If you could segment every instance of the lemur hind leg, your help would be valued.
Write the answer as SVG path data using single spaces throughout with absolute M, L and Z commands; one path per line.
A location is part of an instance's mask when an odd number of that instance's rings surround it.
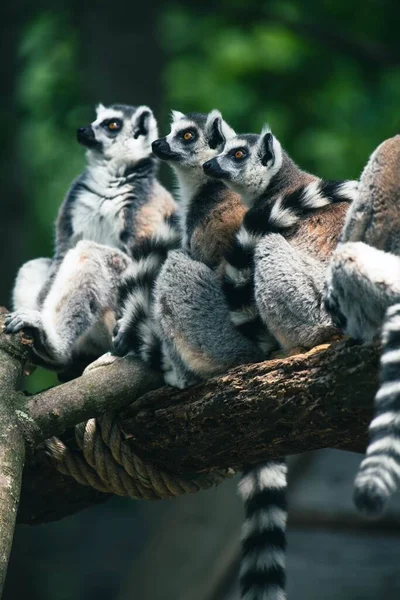
M 262 360 L 262 353 L 257 346 L 239 333 L 232 324 L 217 275 L 204 264 L 193 260 L 182 251 L 172 251 L 169 255 L 158 277 L 155 292 L 155 317 L 158 321 L 163 339 L 168 341 L 165 345 L 172 372 L 166 375 L 172 384 L 176 375 L 178 387 L 183 387 L 184 372 L 192 383 L 224 371 L 236 365 Z
M 39 310 L 39 304 L 38 299 L 41 291 L 47 280 L 51 268 L 52 260 L 49 258 L 38 258 L 27 262 L 19 269 L 14 286 L 12 296 L 12 306 L 13 310 L 25 309 L 32 310 Z
M 325 273 L 325 266 L 311 257 L 299 252 L 281 234 L 268 234 L 258 243 L 255 254 L 255 296 L 260 315 L 269 330 L 276 338 L 283 349 L 288 350 L 296 346 L 311 347 L 329 340 L 338 332 L 322 302 L 322 295 Z
M 338 247 L 333 256 L 327 275 L 325 287 L 325 302 L 335 321 L 346 329 L 346 333 L 352 337 L 361 341 L 371 340 L 379 329 L 389 306 L 400 301 L 400 257 L 377 249 L 362 242 L 349 242 Z
M 75 248 L 69 250 L 61 264 L 48 294 L 40 311 L 24 309 L 18 310 L 7 316 L 5 323 L 5 332 L 10 333 L 25 329 L 32 330 L 37 354 L 50 365 L 67 365 L 72 359 L 80 344 L 92 351 L 92 346 L 99 342 L 98 354 L 108 350 L 111 345 L 111 333 L 115 323 L 117 281 L 129 270 L 132 261 L 120 251 L 93 242 L 80 241 Z

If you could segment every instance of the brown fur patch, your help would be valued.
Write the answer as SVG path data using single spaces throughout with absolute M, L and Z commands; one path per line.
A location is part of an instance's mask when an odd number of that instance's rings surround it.
M 224 252 L 228 250 L 232 244 L 235 236 L 242 223 L 246 208 L 238 195 L 228 189 L 223 202 L 219 203 L 210 213 L 206 219 L 195 230 L 191 238 L 190 244 L 192 252 L 196 259 L 200 260 L 209 266 L 216 266 L 221 263 Z
M 154 233 L 165 218 L 171 215 L 177 211 L 177 205 L 172 196 L 162 185 L 155 181 L 152 192 L 148 201 L 143 207 L 141 207 L 135 216 L 135 230 L 137 239 L 148 237 Z
M 323 261 L 328 260 L 336 246 L 341 233 L 349 206 L 345 201 L 340 203 L 328 205 L 318 210 L 299 224 L 295 231 L 290 234 L 287 238 L 293 246 L 310 254 L 316 258 Z

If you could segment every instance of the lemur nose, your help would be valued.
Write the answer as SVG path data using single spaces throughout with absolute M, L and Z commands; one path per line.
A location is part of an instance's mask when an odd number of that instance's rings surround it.
M 152 146 L 153 148 L 157 148 L 161 146 L 163 142 L 163 140 L 161 139 L 157 139 L 152 142 Z
M 210 172 L 213 168 L 213 159 L 208 161 L 203 164 L 203 169 L 205 173 Z

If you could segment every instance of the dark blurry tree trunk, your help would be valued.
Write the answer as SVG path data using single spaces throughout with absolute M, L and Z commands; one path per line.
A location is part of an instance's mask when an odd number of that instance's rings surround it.
M 16 82 L 18 70 L 18 47 L 22 31 L 32 14 L 32 8 L 26 0 L 17 0 L 7 3 L 3 8 L 3 17 L 0 21 L 0 29 L 1 51 L 3 57 L 0 82 L 0 112 L 1 134 L 0 157 L 1 199 L 0 239 L 0 270 L 1 274 L 0 303 L 8 305 L 11 286 L 15 273 L 25 254 L 24 250 L 26 242 L 27 221 L 23 219 L 24 212 L 23 207 L 24 201 L 21 184 L 21 171 L 18 158 L 17 141 L 17 133 L 19 117 L 16 101 Z
M 162 102 L 162 78 L 163 56 L 159 42 L 157 28 L 159 12 L 162 5 L 161 1 L 141 2 L 129 2 L 118 0 L 111 2 L 91 0 L 82 3 L 75 0 L 71 3 L 73 16 L 73 24 L 79 35 L 82 82 L 88 99 L 94 103 L 101 102 L 105 104 L 115 102 L 131 104 L 148 104 L 157 112 Z

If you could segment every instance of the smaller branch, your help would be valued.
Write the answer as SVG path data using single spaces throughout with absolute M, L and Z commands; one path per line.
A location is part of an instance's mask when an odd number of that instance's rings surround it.
M 110 410 L 117 410 L 133 402 L 145 393 L 162 386 L 162 378 L 160 374 L 150 369 L 143 363 L 136 359 L 128 357 L 123 358 L 111 357 L 105 365 L 93 366 L 79 378 L 37 394 L 24 401 L 23 405 L 18 412 L 19 421 L 25 436 L 32 447 L 52 436 L 60 435 L 67 429 L 90 418 L 96 417 Z

